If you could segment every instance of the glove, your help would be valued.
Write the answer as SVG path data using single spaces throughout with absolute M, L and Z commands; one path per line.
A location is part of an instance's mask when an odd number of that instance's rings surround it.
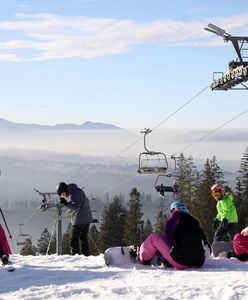
M 63 204 L 61 205 L 67 206 L 67 200 L 65 198 L 61 197 L 59 198 L 60 200 L 60 204 Z
M 213 221 L 212 226 L 213 229 L 216 229 L 217 228 L 219 224 L 219 220 L 215 218 Z
M 227 230 L 228 228 L 228 220 L 224 218 L 221 223 L 220 225 L 222 229 L 223 230 Z

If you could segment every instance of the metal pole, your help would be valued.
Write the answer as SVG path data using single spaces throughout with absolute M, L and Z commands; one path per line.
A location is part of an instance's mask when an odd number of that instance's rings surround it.
M 0 207 L 0 211 L 3 219 L 9 235 L 10 240 L 11 238 L 12 240 L 12 236 L 9 230 L 5 217 L 1 208 Z
M 62 217 L 61 219 L 62 215 L 62 210 L 60 205 L 58 205 L 57 208 L 57 217 L 58 219 L 57 224 L 56 241 L 56 251 L 57 255 L 62 255 Z

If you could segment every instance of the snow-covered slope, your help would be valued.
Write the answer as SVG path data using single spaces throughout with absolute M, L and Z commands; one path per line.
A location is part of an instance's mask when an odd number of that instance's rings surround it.
M 7 300 L 23 299 L 27 300 L 56 299 L 106 299 L 110 300 L 123 299 L 133 300 L 158 299 L 178 300 L 185 299 L 205 299 L 231 300 L 248 299 L 248 284 L 247 282 L 248 262 L 241 262 L 233 258 L 229 260 L 220 256 L 217 258 L 210 257 L 206 262 L 204 268 L 181 271 L 154 266 L 144 266 L 136 264 L 123 267 L 106 267 L 104 261 L 102 254 L 96 257 L 72 256 L 67 255 L 61 256 L 54 255 L 33 257 L 31 256 L 25 257 L 18 255 L 13 255 L 11 259 L 15 263 L 16 269 L 14 273 L 7 272 L 3 269 L 0 269 L 0 299 Z

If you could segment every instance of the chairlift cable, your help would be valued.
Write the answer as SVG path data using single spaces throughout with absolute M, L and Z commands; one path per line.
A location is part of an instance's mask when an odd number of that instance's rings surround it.
M 113 186 L 109 188 L 108 189 L 101 192 L 96 195 L 96 197 L 106 193 L 110 191 L 115 189 L 116 187 L 120 186 L 125 183 L 130 181 L 134 178 L 138 176 L 138 174 L 136 174 L 132 176 Z
M 25 221 L 21 223 L 24 225 L 32 218 L 32 217 L 40 208 L 40 206 L 38 206 L 36 210 L 35 208 L 35 211 L 34 211 L 24 220 Z M 14 232 L 14 234 L 15 236 L 18 232 L 19 234 L 19 228 L 18 231 Z
M 231 119 L 227 121 L 218 127 L 214 129 L 209 132 L 192 143 L 182 149 L 174 154 L 175 155 L 177 155 L 181 153 L 185 150 L 190 148 L 207 137 L 213 133 L 217 131 L 233 121 L 234 120 L 238 118 L 244 114 L 248 112 L 248 109 L 246 109 Z
M 159 127 L 165 122 L 168 120 L 183 108 L 190 103 L 206 90 L 209 88 L 209 85 L 207 86 L 187 101 L 176 110 L 163 120 L 154 127 L 151 131 L 153 131 Z
M 173 116 L 179 111 L 194 100 L 195 99 L 206 90 L 209 88 L 209 85 L 207 86 L 201 90 L 187 101 L 182 105 L 175 111 L 163 120 L 156 125 L 150 132 L 151 132 L 158 128 L 159 127 Z M 131 148 L 143 139 L 143 137 L 139 137 L 138 139 L 126 147 L 114 156 L 108 160 L 106 160 L 110 162 L 113 160 L 117 158 L 123 153 L 127 151 L 127 150 Z M 86 180 L 87 179 L 95 173 L 97 171 L 93 171 L 89 173 L 89 174 L 82 178 L 82 180 Z M 102 169 L 106 169 L 110 166 L 104 166 L 106 167 Z

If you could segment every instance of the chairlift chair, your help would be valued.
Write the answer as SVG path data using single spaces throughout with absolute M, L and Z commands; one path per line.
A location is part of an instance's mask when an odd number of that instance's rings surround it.
M 93 220 L 91 223 L 99 223 L 99 215 L 98 211 L 94 210 L 91 211 Z
M 19 224 L 20 228 L 20 232 L 17 236 L 17 246 L 22 246 L 31 245 L 32 243 L 32 236 L 29 234 L 22 233 L 21 228 L 21 226 L 25 225 L 23 224 Z
M 174 191 L 173 186 L 169 185 L 165 185 L 161 182 L 160 184 L 159 182 L 162 176 L 163 177 L 171 177 L 166 175 L 161 174 L 157 176 L 154 186 L 156 191 L 158 192 L 161 197 L 164 197 L 166 192 L 169 193 L 173 193 L 174 195 Z
M 140 174 L 157 174 L 166 173 L 166 172 L 168 168 L 168 164 L 167 159 L 165 154 L 161 152 L 144 152 L 139 154 L 139 164 L 138 171 L 136 171 Z
M 165 193 L 173 193 L 173 195 L 174 197 L 179 195 L 179 187 L 177 182 L 176 181 L 171 185 L 165 185 L 161 182 L 160 184 L 161 178 L 162 177 L 170 177 L 173 175 L 171 174 L 166 174 L 168 175 L 161 174 L 159 175 L 158 175 L 154 184 L 155 189 L 159 194 L 162 197 L 166 196 L 165 195 Z
M 146 144 L 146 135 L 150 133 L 152 129 L 146 129 L 140 133 L 144 133 L 144 147 L 146 151 L 139 154 L 139 164 L 137 172 L 140 174 L 165 174 L 168 168 L 168 164 L 166 156 L 163 152 L 157 152 L 148 150 Z

